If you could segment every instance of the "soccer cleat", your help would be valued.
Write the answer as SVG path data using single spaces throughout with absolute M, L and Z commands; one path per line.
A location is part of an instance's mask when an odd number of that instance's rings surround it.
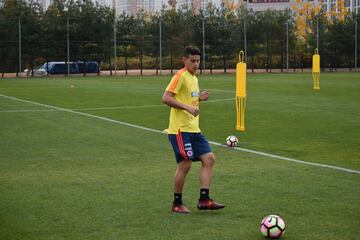
M 216 210 L 221 209 L 225 207 L 224 205 L 218 203 L 211 199 L 208 199 L 204 200 L 199 200 L 197 207 L 200 210 Z
M 181 205 L 173 205 L 172 207 L 172 211 L 176 213 L 179 213 L 186 214 L 190 213 L 190 210 L 183 204 L 179 204 Z

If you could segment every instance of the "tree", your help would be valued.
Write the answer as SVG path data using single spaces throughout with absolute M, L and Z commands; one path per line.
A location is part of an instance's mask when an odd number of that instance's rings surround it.
M 134 16 L 130 16 L 126 14 L 124 12 L 118 16 L 116 23 L 117 31 L 117 42 L 119 43 L 120 55 L 124 56 L 125 57 L 125 61 L 124 66 L 126 74 L 127 74 L 128 66 L 128 57 L 136 56 L 135 55 L 135 50 L 134 52 L 135 47 L 134 42 L 135 44 L 135 38 L 133 30 L 134 29 L 136 24 Z
M 111 52 L 113 41 L 113 34 L 111 34 L 113 29 L 113 25 L 115 21 L 115 18 L 114 11 L 107 7 L 103 6 L 97 6 L 96 11 L 96 16 L 97 16 L 95 28 L 94 31 L 98 34 L 95 34 L 95 40 L 97 43 L 97 54 L 96 58 L 98 62 L 102 61 L 104 62 L 109 58 L 110 58 L 112 51 Z
M 22 45 L 22 56 L 25 67 L 30 67 L 32 71 L 35 65 L 39 65 L 42 59 L 35 59 L 41 56 L 41 45 L 39 44 L 39 40 L 41 36 L 41 32 L 40 17 L 42 13 L 42 10 L 39 4 L 35 1 L 32 0 L 27 2 L 26 6 L 23 9 L 20 20 L 21 27 Z
M 0 45 L 1 61 L 4 67 L 2 73 L 8 70 L 19 72 L 20 69 L 23 69 L 23 65 L 29 65 L 32 69 L 33 66 L 35 55 L 39 54 L 40 48 L 38 41 L 40 34 L 40 24 L 39 17 L 41 13 L 41 9 L 38 3 L 33 1 L 29 1 L 27 2 L 19 0 L 6 0 L 4 5 L 0 10 L 0 16 L 1 34 L 0 41 L 4 43 Z M 19 41 L 21 41 L 21 54 L 24 56 L 21 62 L 21 66 L 19 66 L 19 57 L 18 59 L 19 51 Z M 18 66 L 16 70 L 13 66 Z
M 338 19 L 334 20 L 333 24 L 329 25 L 327 36 L 327 40 L 329 44 L 329 48 L 331 56 L 331 64 L 334 68 L 345 66 L 349 68 L 354 65 L 352 56 L 354 55 L 354 33 L 355 17 L 351 16 L 346 16 L 344 20 Z
M 223 69 L 225 74 L 227 70 L 227 64 L 228 58 L 230 54 L 233 54 L 233 43 L 231 37 L 233 29 L 234 29 L 236 18 L 233 12 L 234 11 L 229 11 L 223 4 L 222 7 L 218 8 L 216 11 L 216 27 L 218 30 L 217 34 L 216 32 L 217 37 L 217 41 L 215 42 L 214 49 L 216 55 L 221 56 Z
M 263 47 L 263 42 L 262 44 L 261 37 L 262 33 L 258 30 L 261 29 L 262 23 L 261 19 L 254 11 L 250 10 L 251 11 L 248 11 L 246 16 L 247 32 L 246 34 L 247 38 L 247 54 L 248 58 L 247 58 L 249 65 L 247 66 L 251 66 L 253 72 L 255 67 L 262 67 L 261 61 L 260 57 L 258 53 L 260 52 Z
M 172 9 L 162 11 L 161 18 L 164 24 L 163 25 L 163 30 L 164 36 L 166 36 L 164 43 L 164 51 L 166 52 L 170 52 L 170 59 L 169 68 L 171 69 L 171 73 L 173 73 L 174 65 L 173 58 L 174 60 L 174 49 L 176 42 L 177 29 L 179 28 L 181 29 L 180 23 L 180 19 L 179 14 L 176 10 L 176 9 L 172 8 Z
M 54 3 L 48 7 L 48 8 L 41 20 L 41 23 L 43 35 L 43 42 L 42 47 L 46 62 L 53 61 L 66 61 L 67 31 L 66 13 L 62 1 L 54 1 Z
M 220 32 L 218 27 L 219 27 L 216 15 L 218 10 L 212 3 L 209 3 L 205 10 L 205 41 L 207 48 L 206 47 L 207 57 L 207 62 L 209 62 L 209 66 L 210 72 L 211 74 L 214 67 L 213 56 L 217 55 L 215 48 L 216 48 L 216 42 L 220 37 Z

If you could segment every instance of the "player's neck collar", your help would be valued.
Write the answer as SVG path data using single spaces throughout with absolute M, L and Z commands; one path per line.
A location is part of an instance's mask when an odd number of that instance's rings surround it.
M 195 73 L 193 73 L 186 68 L 184 69 L 191 74 L 193 76 L 195 76 Z

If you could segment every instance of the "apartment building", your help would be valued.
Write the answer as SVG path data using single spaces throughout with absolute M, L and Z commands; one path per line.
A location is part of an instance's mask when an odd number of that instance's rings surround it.
M 197 13 L 201 9 L 207 6 L 210 2 L 219 7 L 222 6 L 231 6 L 235 7 L 241 5 L 245 5 L 248 9 L 252 9 L 255 11 L 264 11 L 268 9 L 277 10 L 291 9 L 292 5 L 296 4 L 296 0 L 172 0 L 176 7 L 179 8 L 184 5 L 193 8 Z M 161 10 L 163 6 L 169 6 L 169 0 L 93 0 L 93 2 L 101 5 L 105 5 L 116 9 L 117 16 L 118 15 L 124 12 L 130 15 L 135 15 L 138 11 L 143 10 L 153 13 Z M 348 12 L 354 12 L 359 13 L 360 5 L 360 0 L 305 0 L 303 1 L 311 2 L 317 5 L 320 3 L 326 12 L 336 12 L 342 7 L 346 8 Z M 52 4 L 54 0 L 37 0 L 45 10 Z M 3 5 L 5 0 L 0 0 L 0 7 Z

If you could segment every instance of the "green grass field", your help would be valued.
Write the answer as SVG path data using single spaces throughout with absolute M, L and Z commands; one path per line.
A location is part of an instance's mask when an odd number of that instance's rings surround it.
M 264 239 L 258 229 L 261 219 L 269 214 L 279 214 L 285 219 L 287 229 L 282 239 L 315 240 L 360 239 L 360 73 L 334 73 L 321 75 L 321 91 L 312 91 L 311 73 L 301 74 L 248 74 L 248 90 L 245 132 L 235 132 L 235 75 L 222 75 L 200 76 L 200 88 L 211 90 L 210 101 L 201 105 L 200 127 L 210 141 L 223 144 L 227 135 L 236 134 L 240 141 L 238 147 L 257 151 L 254 153 L 213 145 L 217 160 L 211 193 L 216 200 L 226 205 L 225 210 L 214 212 L 197 211 L 199 164 L 195 163 L 188 176 L 183 195 L 185 202 L 192 212 L 189 216 L 171 213 L 172 191 L 172 179 L 176 165 L 171 147 L 165 135 L 158 132 L 168 127 L 169 108 L 161 104 L 161 96 L 171 77 L 117 77 L 0 79 L 0 239 L 158 239 L 163 240 L 176 239 L 257 240 Z M 281 159 L 282 157 L 305 161 L 296 163 Z M 280 158 L 258 155 L 262 153 L 275 154 Z M 319 164 L 309 165 L 303 162 Z

